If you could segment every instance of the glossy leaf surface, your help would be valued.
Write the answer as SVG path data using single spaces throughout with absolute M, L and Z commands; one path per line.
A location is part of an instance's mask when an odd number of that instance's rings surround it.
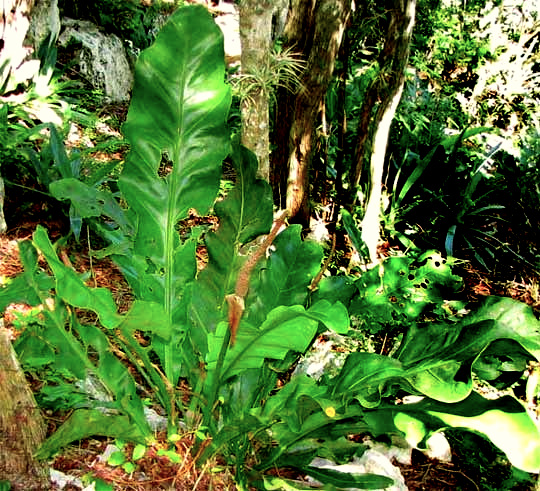
M 138 298 L 159 303 L 165 310 L 172 340 L 166 343 L 157 337 L 152 345 L 159 355 L 168 379 L 175 384 L 180 374 L 181 345 L 187 329 L 186 311 L 189 300 L 189 283 L 194 279 L 196 271 L 195 251 L 196 241 L 192 239 L 182 242 L 177 231 L 178 222 L 192 209 L 203 215 L 213 203 L 218 190 L 222 161 L 229 151 L 229 138 L 226 120 L 231 99 L 230 89 L 224 82 L 224 63 L 223 36 L 209 13 L 201 6 L 177 9 L 162 29 L 153 45 L 142 53 L 136 65 L 134 90 L 127 119 L 123 129 L 131 149 L 118 185 L 137 221 L 137 227 L 133 242 L 127 255 L 118 259 L 128 276 Z

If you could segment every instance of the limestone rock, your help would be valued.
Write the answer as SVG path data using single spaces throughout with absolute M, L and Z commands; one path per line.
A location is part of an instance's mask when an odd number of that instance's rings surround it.
M 224 35 L 224 46 L 226 62 L 228 66 L 233 66 L 240 63 L 241 53 L 241 44 L 239 28 L 239 15 L 238 6 L 233 3 L 220 2 L 220 3 L 216 9 L 217 16 L 215 17 L 215 21 L 222 31 Z
M 81 48 L 78 54 L 79 69 L 82 75 L 97 89 L 102 90 L 107 102 L 123 102 L 129 99 L 133 81 L 133 75 L 129 65 L 125 49 L 121 41 L 116 35 L 102 33 L 97 26 L 87 21 L 80 21 L 64 18 L 62 23 L 66 27 L 59 38 L 59 44 L 64 47 L 72 43 L 80 44 Z
M 408 491 L 408 488 L 402 475 L 399 468 L 393 465 L 388 456 L 376 450 L 369 449 L 364 452 L 361 458 L 355 457 L 352 462 L 348 464 L 338 465 L 329 460 L 320 458 L 315 458 L 311 463 L 312 467 L 327 469 L 331 469 L 342 473 L 357 474 L 376 474 L 388 477 L 394 480 L 394 484 L 386 489 L 386 491 Z M 358 488 L 347 488 L 350 490 L 360 489 Z
M 60 15 L 58 5 L 58 0 L 35 0 L 30 17 L 30 23 L 26 38 L 26 43 L 32 46 L 35 54 L 46 38 L 51 34 L 51 42 L 54 43 L 58 37 L 61 28 Z
M 443 432 L 436 432 L 427 440 L 426 444 L 427 448 L 424 452 L 429 458 L 448 463 L 452 462 L 452 454 L 450 445 Z

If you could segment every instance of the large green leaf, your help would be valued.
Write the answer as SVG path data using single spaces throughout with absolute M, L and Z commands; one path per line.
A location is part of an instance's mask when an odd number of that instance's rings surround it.
M 308 288 L 321 266 L 322 254 L 322 247 L 313 241 L 303 241 L 301 237 L 301 225 L 293 225 L 288 227 L 276 237 L 273 246 L 273 251 L 267 260 L 261 262 L 257 272 L 253 274 L 248 301 L 248 307 L 245 316 L 253 325 L 260 325 L 272 309 L 280 305 L 288 306 L 297 304 L 304 305 L 309 291 Z
M 64 265 L 57 255 L 48 237 L 46 230 L 42 227 L 38 225 L 34 234 L 34 243 L 37 248 L 44 256 L 55 277 L 57 295 L 65 300 L 73 306 L 91 310 L 99 316 L 102 324 L 108 328 L 115 328 L 120 324 L 122 317 L 117 313 L 117 309 L 111 292 L 105 288 L 88 288 L 74 270 Z
M 125 334 L 133 335 L 133 324 L 137 324 L 137 329 L 143 329 L 152 321 L 159 321 L 163 316 L 161 306 L 138 302 L 132 308 L 127 316 L 122 316 L 117 313 L 112 297 L 107 290 L 87 287 L 81 278 L 70 268 L 60 261 L 43 227 L 38 226 L 34 234 L 33 241 L 21 244 L 21 256 L 27 270 L 23 277 L 26 281 L 28 290 L 33 293 L 27 296 L 32 300 L 40 299 L 41 314 L 28 325 L 18 338 L 14 346 L 23 365 L 39 369 L 46 366 L 49 370 L 62 376 L 71 382 L 75 379 L 82 383 L 92 379 L 93 389 L 84 395 L 81 403 L 89 407 L 107 407 L 123 415 L 136 435 L 149 435 L 151 431 L 145 418 L 142 402 L 138 395 L 135 383 L 129 371 L 112 353 L 110 341 L 101 329 L 91 324 L 82 324 L 77 320 L 74 307 L 91 310 L 110 327 L 120 327 Z M 37 252 L 45 258 L 54 277 L 42 282 L 42 276 L 37 267 Z M 71 430 L 62 429 L 53 436 L 54 445 L 63 446 L 71 441 Z M 109 431 L 106 426 L 101 425 L 82 435 L 99 434 Z
M 133 95 L 124 129 L 130 148 L 119 183 L 121 191 L 137 221 L 137 229 L 127 256 L 115 258 L 127 274 L 138 298 L 157 302 L 163 306 L 172 329 L 170 342 L 154 339 L 153 347 L 160 357 L 167 378 L 174 384 L 180 375 L 181 346 L 186 330 L 189 289 L 187 285 L 194 279 L 196 272 L 195 251 L 196 241 L 192 239 L 182 244 L 177 229 L 178 222 L 193 208 L 202 214 L 207 212 L 217 195 L 222 161 L 229 151 L 229 139 L 226 121 L 231 99 L 230 89 L 225 83 L 225 69 L 222 33 L 206 9 L 201 6 L 190 6 L 176 10 L 158 36 L 154 44 L 142 53 L 136 65 Z
M 247 369 L 260 368 L 266 359 L 283 359 L 289 351 L 301 352 L 305 351 L 317 332 L 318 323 L 316 319 L 310 318 L 302 306 L 281 307 L 273 310 L 268 316 L 265 322 L 258 328 L 250 325 L 246 322 L 242 322 L 239 328 L 235 346 L 228 350 L 224 361 L 222 378 L 223 382 Z M 218 326 L 216 333 L 211 335 L 209 344 L 212 348 L 208 357 L 208 371 L 214 370 L 225 333 L 229 326 L 224 322 Z
M 352 301 L 349 310 L 351 314 L 360 318 L 362 322 L 361 327 L 367 326 L 373 332 L 382 326 L 386 328 L 417 320 L 426 309 L 435 305 L 439 305 L 444 301 L 440 290 L 455 291 L 462 285 L 462 279 L 452 273 L 453 260 L 444 258 L 437 251 L 428 251 L 417 257 L 413 255 L 388 257 L 378 268 L 374 268 L 364 273 L 356 282 L 358 293 Z
M 424 326 L 412 326 L 394 359 L 371 353 L 352 353 L 347 359 L 339 375 L 334 381 L 334 396 L 342 395 L 346 398 L 355 397 L 366 407 L 374 407 L 378 405 L 382 396 L 389 395 L 391 386 L 397 383 L 410 392 L 423 394 L 433 399 L 449 403 L 460 401 L 468 397 L 473 388 L 472 373 L 475 361 L 481 359 L 481 373 L 489 373 L 489 363 L 493 364 L 493 371 L 498 373 L 500 369 L 496 349 L 504 350 L 500 355 L 507 358 L 514 352 L 517 367 L 528 352 L 528 359 L 540 357 L 540 323 L 534 316 L 531 309 L 524 304 L 508 299 L 490 297 L 479 311 L 470 315 L 458 324 L 443 325 L 434 323 Z M 513 340 L 524 349 L 507 352 L 508 343 L 494 343 L 501 339 Z M 482 357 L 483 352 L 490 346 L 490 357 Z
M 332 302 L 339 301 L 348 306 L 355 295 L 358 291 L 354 277 L 343 275 L 338 276 L 331 276 L 323 277 L 312 297 L 313 302 L 324 298 Z
M 489 347 L 483 352 L 473 365 L 473 370 L 479 378 L 488 381 L 493 386 L 498 389 L 504 389 L 516 382 L 521 378 L 529 363 L 531 356 L 520 344 L 513 340 L 509 339 L 501 339 L 491 343 Z
M 339 375 L 334 380 L 333 397 L 347 400 L 354 397 L 366 408 L 377 407 L 381 401 L 381 397 L 387 395 L 387 389 L 393 382 L 400 381 L 406 377 L 406 373 L 399 361 L 385 356 L 372 353 L 358 352 L 348 355 Z
M 208 350 L 207 335 L 215 331 L 219 322 L 226 318 L 225 296 L 234 292 L 239 269 L 256 246 L 242 248 L 258 236 L 270 232 L 273 216 L 272 211 L 273 205 L 271 188 L 266 181 L 256 178 L 257 164 L 255 156 L 247 148 L 235 148 L 233 159 L 236 171 L 236 185 L 224 200 L 216 203 L 215 212 L 219 219 L 219 229 L 205 236 L 209 260 L 207 266 L 200 274 L 195 285 L 190 313 L 193 323 L 191 334 L 194 349 L 204 356 Z
M 458 403 L 446 404 L 431 400 L 425 400 L 415 404 L 403 405 L 381 409 L 379 416 L 388 418 L 388 411 L 392 412 L 394 422 L 397 428 L 404 433 L 411 444 L 421 446 L 431 433 L 447 427 L 457 427 L 466 428 L 483 434 L 505 453 L 513 465 L 528 472 L 540 473 L 540 430 L 520 403 L 510 396 L 505 396 L 496 400 L 488 400 L 473 392 L 468 398 Z
M 54 287 L 54 279 L 38 269 L 38 256 L 35 248 L 30 240 L 19 241 L 19 256 L 24 268 L 24 272 L 11 280 L 5 285 L 0 287 L 0 311 L 2 311 L 11 303 L 25 303 L 32 306 L 36 306 L 42 303 L 39 292 L 44 291 L 48 291 Z
M 152 332 L 160 335 L 165 339 L 169 334 L 167 327 L 167 319 L 160 304 L 142 301 L 135 301 L 126 315 L 119 315 L 111 292 L 104 288 L 91 288 L 85 285 L 80 276 L 60 261 L 43 227 L 38 226 L 34 235 L 34 244 L 47 261 L 54 275 L 56 294 L 56 299 L 48 305 L 47 316 L 52 321 L 44 324 L 43 328 L 47 333 L 45 342 L 50 344 L 59 355 L 53 359 L 57 369 L 64 369 L 82 379 L 90 372 L 94 373 L 98 376 L 109 396 L 115 399 L 118 408 L 133 419 L 139 427 L 148 430 L 148 425 L 144 418 L 142 405 L 136 390 L 135 384 L 128 370 L 116 357 L 112 356 L 109 340 L 101 330 L 94 326 L 79 324 L 74 315 L 68 316 L 62 302 L 71 306 L 90 310 L 96 313 L 105 327 L 121 329 L 124 334 L 132 337 L 135 330 Z M 95 363 L 88 356 L 89 351 L 99 355 Z M 67 321 L 72 325 L 70 330 L 64 329 Z M 38 336 L 45 336 L 45 331 Z
M 353 488 L 368 490 L 378 490 L 386 488 L 390 486 L 395 482 L 389 477 L 373 474 L 351 474 L 338 471 L 331 469 L 319 468 L 311 466 L 304 469 L 310 476 L 328 485 L 336 486 L 340 489 Z
M 307 311 L 307 315 L 319 321 L 325 330 L 331 330 L 339 334 L 347 334 L 349 327 L 349 316 L 346 308 L 341 302 L 337 301 L 332 304 L 327 300 L 319 300 L 309 307 Z
M 139 219 L 139 234 L 147 235 L 136 240 L 135 251 L 151 258 L 158 267 L 163 259 L 160 255 L 169 243 L 168 231 L 193 208 L 204 214 L 213 202 L 218 189 L 222 159 L 228 154 L 228 131 L 225 123 L 230 103 L 230 89 L 224 82 L 225 65 L 222 33 L 204 7 L 197 6 L 178 9 L 159 33 L 154 44 L 142 53 L 136 66 L 133 96 L 123 131 L 131 147 L 119 185 L 130 206 L 137 211 Z M 159 176 L 163 153 L 168 157 L 171 167 L 167 176 Z
M 494 339 L 512 339 L 517 342 L 526 350 L 538 360 L 540 360 L 540 322 L 535 316 L 532 308 L 525 304 L 506 297 L 501 297 L 491 296 L 486 298 L 479 310 L 472 315 L 467 317 L 465 324 L 471 324 L 491 319 L 494 323 L 494 330 L 489 334 L 489 338 Z
M 215 400 L 218 390 L 226 403 L 223 412 L 228 422 L 242 420 L 251 408 L 257 408 L 275 386 L 277 380 L 276 373 L 286 371 L 298 357 L 298 353 L 303 353 L 314 339 L 320 323 L 331 329 L 343 332 L 348 329 L 348 318 L 345 308 L 339 303 L 332 305 L 326 301 L 322 301 L 306 311 L 301 305 L 277 307 L 269 313 L 264 323 L 258 328 L 244 320 L 240 324 L 235 345 L 227 347 L 229 325 L 222 321 L 215 332 L 208 335 L 209 352 L 206 358 L 207 370 L 203 392 L 207 400 Z M 268 417 L 262 416 L 263 425 Z
M 38 268 L 38 251 L 35 246 L 35 242 L 25 241 L 19 243 L 20 256 L 25 269 L 24 273 L 0 293 L 0 304 L 5 299 L 6 304 L 14 301 L 27 303 L 40 309 L 42 314 L 33 319 L 20 334 L 14 343 L 14 347 L 23 365 L 38 368 L 48 365 L 79 378 L 84 378 L 86 371 L 94 368 L 89 360 L 85 351 L 70 331 L 64 328 L 70 319 L 62 301 L 54 299 L 51 292 L 56 286 L 56 279 L 41 272 Z M 44 232 L 47 243 L 48 239 L 42 227 L 38 227 L 34 237 Z
M 503 350 L 507 344 L 491 344 L 502 339 L 513 340 L 529 353 L 529 359 L 540 359 L 540 323 L 535 317 L 531 308 L 524 304 L 507 298 L 488 297 L 480 310 L 468 316 L 458 325 L 443 326 L 432 324 L 422 327 L 413 327 L 407 335 L 397 355 L 405 370 L 409 373 L 408 380 L 417 390 L 435 399 L 447 402 L 460 400 L 459 394 L 469 395 L 464 392 L 464 386 L 471 387 L 471 374 L 474 364 L 488 347 L 492 345 L 491 353 L 496 346 Z M 488 360 L 484 360 L 483 370 L 485 371 Z M 510 353 L 504 352 L 500 354 L 508 357 Z
M 260 368 L 266 359 L 283 360 L 290 351 L 301 353 L 305 352 L 317 333 L 319 322 L 324 324 L 328 328 L 340 332 L 346 331 L 348 327 L 348 318 L 345 308 L 339 303 L 332 305 L 327 301 L 323 300 L 306 310 L 301 305 L 287 306 L 280 306 L 271 311 L 261 326 L 257 328 L 251 325 L 246 321 L 241 322 L 238 332 L 236 344 L 227 351 L 223 365 L 222 382 L 245 370 Z M 208 370 L 213 372 L 228 325 L 224 322 L 218 326 L 216 333 L 210 335 L 209 345 L 211 349 L 207 358 Z M 282 371 L 287 368 L 281 367 Z
M 425 443 L 432 434 L 449 427 L 459 427 L 478 432 L 489 439 L 506 454 L 512 464 L 525 471 L 538 473 L 540 469 L 540 430 L 522 405 L 513 397 L 505 396 L 495 400 L 488 400 L 473 391 L 467 398 L 459 402 L 449 404 L 426 398 L 414 404 L 403 404 L 385 403 L 373 409 L 363 409 L 354 404 L 337 406 L 333 424 L 327 419 L 324 425 L 323 414 L 315 412 L 306 418 L 298 434 L 309 435 L 313 438 L 336 438 L 341 435 L 369 433 L 376 437 L 380 435 L 403 435 L 411 445 L 420 448 L 425 448 Z M 295 436 L 290 426 L 285 422 L 272 429 L 274 435 L 283 446 Z
M 142 434 L 135 425 L 132 424 L 127 417 L 118 415 L 107 415 L 100 411 L 95 409 L 91 410 L 80 409 L 73 412 L 63 425 L 49 438 L 40 446 L 35 455 L 38 459 L 45 459 L 51 456 L 61 448 L 67 444 L 94 435 L 101 435 L 119 439 L 141 443 L 146 443 L 147 435 Z
M 90 310 L 96 313 L 105 327 L 110 328 L 121 327 L 133 330 L 150 331 L 166 339 L 170 336 L 167 324 L 167 320 L 162 305 L 154 302 L 147 302 L 138 300 L 134 302 L 125 316 L 119 315 L 111 291 L 105 288 L 91 288 L 85 285 L 80 276 L 72 269 L 64 265 L 57 256 L 44 228 L 38 225 L 34 234 L 34 243 L 45 258 L 54 274 L 56 282 L 55 286 L 57 295 L 72 306 Z
M 257 416 L 268 421 L 282 419 L 290 423 L 292 418 L 294 422 L 290 426 L 298 428 L 301 422 L 302 416 L 297 410 L 297 401 L 303 396 L 308 396 L 314 400 L 318 400 L 327 396 L 327 388 L 322 386 L 318 385 L 316 381 L 306 375 L 298 375 L 291 377 L 289 382 L 265 401 L 264 405 L 255 412 Z
M 363 447 L 351 441 L 344 441 L 344 437 L 352 434 L 369 433 L 376 434 L 376 429 L 366 423 L 362 410 L 351 406 L 353 412 L 348 408 L 337 406 L 329 399 L 323 396 L 320 389 L 313 392 L 313 396 L 303 392 L 300 386 L 297 398 L 288 400 L 281 413 L 274 414 L 271 429 L 272 438 L 277 443 L 272 449 L 269 457 L 258 466 L 262 469 L 268 469 L 275 465 L 293 466 L 299 468 L 303 468 L 310 464 L 314 456 L 325 457 L 331 456 L 329 450 L 334 449 L 337 454 L 332 458 L 353 454 L 357 450 L 361 451 Z M 351 423 L 343 425 L 343 421 L 352 421 L 355 427 L 351 432 Z
M 292 376 L 290 381 L 282 388 L 271 395 L 262 407 L 252 411 L 263 424 L 271 425 L 273 437 L 278 445 L 272 452 L 272 461 L 284 454 L 296 454 L 297 465 L 301 467 L 309 464 L 318 453 L 321 447 L 320 443 L 313 445 L 312 441 L 317 439 L 312 436 L 313 426 L 309 424 L 313 419 L 314 412 L 324 427 L 332 422 L 325 411 L 335 411 L 332 402 L 327 399 L 327 388 L 319 385 L 307 375 Z
M 69 199 L 71 202 L 71 213 L 82 218 L 87 218 L 105 216 L 111 218 L 116 226 L 120 227 L 121 231 L 126 235 L 133 233 L 132 225 L 128 219 L 124 211 L 110 192 L 98 189 L 85 183 L 75 178 L 65 178 L 51 183 L 49 187 L 50 192 L 56 199 L 61 200 Z

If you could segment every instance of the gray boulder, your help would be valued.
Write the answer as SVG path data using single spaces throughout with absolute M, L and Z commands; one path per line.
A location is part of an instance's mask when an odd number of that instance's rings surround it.
M 106 102 L 123 102 L 129 99 L 133 81 L 133 75 L 129 65 L 125 49 L 120 39 L 113 34 L 105 34 L 93 23 L 86 21 L 80 21 L 64 18 L 62 22 L 64 29 L 59 38 L 59 45 L 64 47 L 74 43 L 82 47 L 78 51 L 78 63 L 80 72 L 94 88 L 102 90 L 105 98 Z
M 34 5 L 31 12 L 29 28 L 26 37 L 26 44 L 31 45 L 36 53 L 40 46 L 47 37 L 51 34 L 51 42 L 55 43 L 60 31 L 61 25 L 58 4 L 58 0 L 35 0 Z

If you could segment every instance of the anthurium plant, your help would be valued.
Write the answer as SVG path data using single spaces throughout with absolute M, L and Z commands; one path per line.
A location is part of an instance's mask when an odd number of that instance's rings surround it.
M 122 200 L 111 206 L 110 198 L 98 200 L 85 216 L 83 205 L 76 209 L 111 245 L 101 253 L 111 255 L 131 286 L 136 299 L 127 313 L 119 314 L 110 291 L 92 286 L 60 258 L 43 227 L 38 227 L 32 240 L 19 244 L 25 272 L 0 291 L 0 309 L 17 300 L 41 309 L 14 344 L 23 364 L 53 370 L 82 391 L 72 414 L 37 452 L 44 459 L 72 441 L 97 434 L 143 444 L 154 436 L 145 416 L 143 397 L 166 412 L 170 434 L 175 434 L 182 422 L 199 435 L 196 453 L 200 462 L 218 453 L 235 469 L 238 487 L 259 486 L 264 489 L 295 489 L 284 479 L 266 476 L 264 471 L 277 466 L 293 467 L 333 486 L 378 489 L 391 485 L 391 478 L 373 475 L 349 475 L 310 466 L 316 455 L 342 461 L 363 453 L 365 447 L 348 437 L 355 434 L 399 435 L 420 448 L 432 433 L 448 426 L 466 427 L 485 434 L 521 469 L 537 473 L 540 466 L 540 434 L 520 402 L 508 396 L 495 400 L 486 400 L 474 391 L 473 372 L 491 382 L 509 372 L 522 373 L 526 361 L 540 356 L 539 323 L 527 307 L 507 299 L 490 298 L 481 309 L 454 324 L 411 325 L 394 357 L 364 352 L 350 352 L 337 376 L 316 381 L 306 375 L 291 375 L 291 369 L 321 333 L 329 330 L 346 337 L 349 330 L 348 305 L 369 307 L 369 302 L 351 301 L 349 288 L 342 303 L 339 285 L 314 294 L 310 285 L 320 269 L 323 253 L 319 244 L 302 240 L 300 226 L 287 226 L 283 214 L 274 219 L 271 188 L 256 176 L 257 161 L 249 151 L 231 143 L 226 121 L 231 99 L 225 75 L 222 33 L 203 6 L 182 7 L 171 17 L 152 46 L 142 53 L 137 63 L 133 96 L 123 132 L 131 147 L 119 182 Z M 54 182 L 54 194 L 76 206 L 95 195 L 95 189 L 68 178 Z M 212 209 L 220 225 L 214 230 L 190 229 L 179 234 L 179 224 L 193 209 L 202 216 Z M 217 201 L 223 159 L 230 155 L 236 172 L 235 185 L 225 198 Z M 203 240 L 209 258 L 203 268 L 197 266 L 196 249 Z M 98 397 L 83 389 L 79 382 L 90 379 L 106 397 Z M 409 393 L 421 397 L 414 405 L 396 402 Z M 94 322 L 82 321 L 81 313 L 94 312 Z M 38 254 L 49 264 L 46 272 L 38 263 Z M 137 384 L 125 361 L 139 372 Z

